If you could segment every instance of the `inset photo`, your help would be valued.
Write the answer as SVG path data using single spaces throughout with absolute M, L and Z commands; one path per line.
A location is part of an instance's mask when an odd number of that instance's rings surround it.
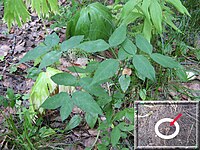
M 135 149 L 193 149 L 199 149 L 200 138 L 199 133 L 200 127 L 199 116 L 199 102 L 177 101 L 150 101 L 146 102 L 142 101 L 136 101 L 135 104 Z

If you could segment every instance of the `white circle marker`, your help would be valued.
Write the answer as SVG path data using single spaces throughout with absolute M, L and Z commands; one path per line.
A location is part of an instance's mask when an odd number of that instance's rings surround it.
M 161 126 L 159 125 L 165 122 L 169 122 L 169 123 L 173 121 L 175 119 L 168 118 L 164 118 L 162 119 L 161 119 L 156 123 L 155 128 L 155 132 L 160 138 L 165 139 L 171 139 L 178 135 L 179 131 L 180 131 L 180 127 L 178 123 L 176 122 L 174 122 L 174 124 L 176 128 L 175 132 L 173 134 L 169 135 L 165 135 L 161 134 L 159 130 L 158 131 L 158 127 Z

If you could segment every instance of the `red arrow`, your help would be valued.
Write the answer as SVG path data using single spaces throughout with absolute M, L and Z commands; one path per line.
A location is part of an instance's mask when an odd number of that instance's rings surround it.
M 170 121 L 170 126 L 173 126 L 176 121 L 182 116 L 181 112 L 179 115 L 178 113 L 178 116 L 174 118 L 174 119 L 171 123 Z

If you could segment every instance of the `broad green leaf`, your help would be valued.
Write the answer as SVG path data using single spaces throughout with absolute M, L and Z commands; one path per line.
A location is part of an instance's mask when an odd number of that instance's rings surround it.
M 85 118 L 86 121 L 90 128 L 94 128 L 94 126 L 96 123 L 98 116 L 97 114 L 92 114 L 86 113 Z
M 61 107 L 60 109 L 60 113 L 62 121 L 64 121 L 70 114 L 73 108 L 73 104 L 71 99 L 66 92 L 62 92 L 58 94 L 45 100 L 43 104 L 40 106 L 46 109 L 56 109 L 60 107 Z
M 144 52 L 148 54 L 151 54 L 153 49 L 152 45 L 148 42 L 148 40 L 143 37 L 144 36 L 138 35 L 136 37 L 136 44 L 139 49 Z
M 122 131 L 126 132 L 134 130 L 134 125 L 125 123 L 126 122 L 123 122 L 117 125 L 117 127 Z
M 84 38 L 84 36 L 74 36 L 69 39 L 65 41 L 61 44 L 61 51 L 64 52 L 69 50 L 70 49 L 71 49 L 80 44 L 80 42 L 82 42 Z
M 23 63 L 31 60 L 34 60 L 48 52 L 50 49 L 49 47 L 43 45 L 39 45 L 41 46 L 38 46 L 32 50 L 31 50 L 28 52 L 26 54 L 20 61 L 19 63 Z
M 109 97 L 102 97 L 102 96 L 98 98 L 97 101 L 98 105 L 102 107 L 106 105 L 107 104 L 112 101 L 112 97 L 111 96 Z
M 153 53 L 150 57 L 156 62 L 164 67 L 173 68 L 178 68 L 179 67 L 179 63 L 172 59 L 171 57 L 162 55 L 162 54 L 157 53 Z
M 119 60 L 123 60 L 128 59 L 126 58 L 133 56 L 131 55 L 125 51 L 123 47 L 121 47 L 118 52 L 118 56 Z
M 38 110 L 39 108 L 39 112 L 42 113 L 44 109 L 40 108 L 41 105 L 50 95 L 57 87 L 57 83 L 56 85 L 51 79 L 51 75 L 52 76 L 56 74 L 61 72 L 61 71 L 48 67 L 46 70 L 46 72 L 41 72 L 38 77 L 31 90 L 30 99 L 30 107 L 29 109 L 31 114 L 35 112 L 35 110 Z
M 92 78 L 85 77 L 87 78 L 81 78 L 79 84 L 80 82 L 80 85 L 83 89 L 89 93 L 98 97 L 102 97 L 107 98 L 109 97 L 107 93 L 100 85 L 96 84 L 90 85 L 91 81 L 92 83 Z
M 124 110 L 120 110 L 122 111 L 117 112 L 114 117 L 113 120 L 114 121 L 118 121 L 124 117 L 126 113 L 126 111 Z
M 45 39 L 44 43 L 48 46 L 53 47 L 57 45 L 58 45 L 58 44 L 60 40 L 60 39 L 56 33 L 54 33 L 52 34 L 47 36 Z
M 60 113 L 62 121 L 63 121 L 69 117 L 70 113 L 71 113 L 74 106 L 71 98 L 67 95 L 65 98 L 65 100 L 64 100 L 62 105 L 60 109 Z
M 161 34 L 162 32 L 162 10 L 160 5 L 157 0 L 152 0 L 152 2 L 149 9 L 150 9 L 150 13 L 152 21 L 154 25 L 158 32 L 159 33 Z
M 64 73 L 59 73 L 51 77 L 51 78 L 56 84 L 60 85 L 71 86 L 75 86 L 77 82 L 76 76 L 75 78 L 73 75 L 72 75 L 66 72 Z
M 78 92 L 73 93 L 72 98 L 74 102 L 74 104 L 80 108 L 84 111 L 88 113 L 99 114 L 103 114 L 101 109 L 97 103 L 96 102 L 91 95 L 85 92 L 80 91 L 76 91 Z
M 44 55 L 44 57 L 43 57 L 41 62 L 39 66 L 39 69 L 42 69 L 43 68 L 51 65 L 58 61 L 59 61 L 60 57 L 61 57 L 62 53 L 58 51 L 52 51 Z
M 147 58 L 141 55 L 135 55 L 133 58 L 133 64 L 138 73 L 139 73 L 143 76 L 148 78 L 149 79 L 153 81 L 155 81 L 155 72 L 154 68 L 151 64 Z
M 99 40 L 91 41 L 89 41 L 82 43 L 75 48 L 79 48 L 87 52 L 91 53 L 103 51 L 107 50 L 109 48 L 109 44 L 107 44 L 104 40 L 100 39 Z
M 121 19 L 123 19 L 129 15 L 133 10 L 134 8 L 135 10 L 135 7 L 138 1 L 136 0 L 129 0 L 123 7 L 121 15 Z
M 77 11 L 77 12 L 68 24 L 67 27 L 67 33 L 66 31 L 67 36 L 82 35 L 86 36 L 84 38 L 88 40 L 94 40 L 101 39 L 108 40 L 114 29 L 114 26 L 112 14 L 109 9 L 105 6 L 98 2 L 95 2 L 83 8 L 79 11 Z
M 177 10 L 183 14 L 187 14 L 189 17 L 190 15 L 186 8 L 185 8 L 180 0 L 167 0 L 165 1 L 173 5 Z
M 88 63 L 86 67 L 87 68 L 83 67 L 85 68 L 82 67 L 81 69 L 81 67 L 73 66 L 66 68 L 72 72 L 81 73 L 93 73 L 97 68 L 99 64 L 99 62 L 93 61 L 92 61 Z
M 115 74 L 119 67 L 119 62 L 117 60 L 113 59 L 107 59 L 109 60 L 104 60 L 104 61 L 100 63 L 96 71 L 95 72 L 92 83 L 90 84 L 94 84 L 106 79 L 110 78 L 115 75 Z
M 55 95 L 45 100 L 43 104 L 40 106 L 46 109 L 58 109 L 56 108 L 61 107 L 64 102 L 65 100 L 66 102 L 67 97 L 70 97 L 66 94 L 68 93 L 61 92 L 61 93 Z
M 175 72 L 177 77 L 183 82 L 187 82 L 188 80 L 188 78 L 185 68 L 181 66 L 181 67 L 176 69 Z
M 139 12 L 132 12 L 130 13 L 123 19 L 122 24 L 129 25 L 131 23 L 132 23 L 137 19 L 144 16 L 143 15 L 143 14 Z
M 126 34 L 127 32 L 126 25 L 123 24 L 117 28 L 110 37 L 109 39 L 109 43 L 111 46 L 112 47 L 118 46 L 120 44 L 126 39 Z
M 142 100 L 146 100 L 146 90 L 144 89 L 140 89 L 139 94 L 139 95 Z
M 144 22 L 143 31 L 142 32 L 144 36 L 147 40 L 150 44 L 150 41 L 152 36 L 151 31 L 152 33 L 152 23 L 147 19 L 145 19 Z
M 120 137 L 121 137 L 121 133 L 119 128 L 118 127 L 114 127 L 111 132 L 111 142 L 112 146 L 116 146 L 119 141 Z
M 81 67 L 73 66 L 71 66 L 67 68 L 69 71 L 77 73 L 87 73 L 86 69 L 85 69 Z
M 74 115 L 76 116 L 73 116 L 69 122 L 64 130 L 66 131 L 74 129 L 76 127 L 81 123 L 82 119 L 79 115 Z
M 149 9 L 150 3 L 151 5 L 151 0 L 144 0 L 142 3 L 141 8 L 145 16 L 145 20 L 148 20 L 150 23 L 150 18 Z
M 137 49 L 135 45 L 134 45 L 132 41 L 127 38 L 122 44 L 121 46 L 122 46 L 125 51 L 132 55 L 135 55 L 137 51 Z
M 130 84 L 130 76 L 128 76 L 122 75 L 119 79 L 120 86 L 124 93 L 126 90 L 127 90 Z
M 133 123 L 134 123 L 134 108 L 126 108 L 125 110 L 126 114 L 125 115 L 127 119 Z

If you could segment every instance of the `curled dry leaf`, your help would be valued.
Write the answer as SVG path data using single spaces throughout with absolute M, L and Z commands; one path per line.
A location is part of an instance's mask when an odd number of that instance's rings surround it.
M 122 71 L 122 75 L 129 75 L 129 77 L 132 73 L 132 70 L 128 68 L 124 68 L 123 73 Z
M 2 45 L 0 48 L 0 56 L 6 56 L 8 53 L 10 49 L 11 51 L 11 48 L 7 45 Z

